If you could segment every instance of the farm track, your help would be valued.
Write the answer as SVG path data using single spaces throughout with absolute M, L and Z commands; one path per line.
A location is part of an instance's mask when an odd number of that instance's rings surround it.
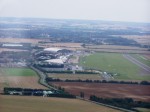
M 131 56 L 128 54 L 123 54 L 123 57 L 135 64 L 141 68 L 149 73 L 150 73 L 150 67 L 149 66 L 144 64 Z

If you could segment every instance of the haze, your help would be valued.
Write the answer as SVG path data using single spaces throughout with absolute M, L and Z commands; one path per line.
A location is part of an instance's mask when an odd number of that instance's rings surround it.
M 44 18 L 65 19 L 77 19 L 96 20 L 101 20 L 120 21 L 141 22 L 150 22 L 150 0 L 0 0 L 0 17 L 25 17 L 40 18 Z

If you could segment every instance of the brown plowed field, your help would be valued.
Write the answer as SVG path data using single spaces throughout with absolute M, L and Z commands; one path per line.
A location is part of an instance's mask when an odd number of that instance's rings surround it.
M 38 77 L 34 76 L 0 76 L 0 92 L 4 91 L 3 90 L 3 87 L 17 87 L 26 88 L 41 89 L 45 89 L 47 88 L 43 86 L 38 83 Z
M 80 92 L 84 92 L 86 98 L 89 98 L 90 95 L 95 95 L 99 97 L 108 98 L 124 98 L 126 97 L 136 99 L 134 100 L 146 101 L 150 102 L 150 86 L 140 85 L 123 84 L 114 84 L 94 83 L 90 83 L 74 82 L 53 82 L 53 85 L 57 86 L 61 86 L 61 87 L 65 88 L 65 90 L 75 95 L 80 95 Z

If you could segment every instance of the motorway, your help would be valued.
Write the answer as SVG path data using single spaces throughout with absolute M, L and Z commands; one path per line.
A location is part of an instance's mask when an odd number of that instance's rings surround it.
M 127 54 L 123 54 L 124 58 L 126 58 L 126 59 L 140 67 L 142 69 L 146 71 L 150 74 L 150 67 L 148 65 L 144 64 L 133 57 L 131 55 Z

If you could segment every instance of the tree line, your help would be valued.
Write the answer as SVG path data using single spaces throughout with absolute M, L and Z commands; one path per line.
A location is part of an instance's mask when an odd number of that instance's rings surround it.
M 57 79 L 49 77 L 47 77 L 46 80 L 48 82 L 80 82 L 93 83 L 108 83 L 121 84 L 133 84 L 146 85 L 150 85 L 150 82 L 146 81 L 137 82 L 129 81 L 122 81 L 108 80 L 110 81 L 104 80 L 88 80 L 90 79 L 83 80 L 79 79 L 73 80 L 70 79 L 62 80 L 58 78 Z
M 133 109 L 137 107 L 146 108 L 150 108 L 150 103 L 149 102 L 135 101 L 131 98 L 101 98 L 94 95 L 91 95 L 89 99 L 89 100 L 94 101 L 100 103 L 106 104 L 118 107 L 132 110 L 137 111 L 137 110 Z
M 42 96 L 46 95 L 48 97 L 55 97 L 70 98 L 76 98 L 76 96 L 64 91 L 64 89 L 60 87 L 60 88 L 57 89 L 59 90 L 53 90 L 41 89 L 37 89 L 23 88 L 19 88 L 5 87 L 3 91 L 3 94 L 6 95 L 15 95 L 30 96 Z

